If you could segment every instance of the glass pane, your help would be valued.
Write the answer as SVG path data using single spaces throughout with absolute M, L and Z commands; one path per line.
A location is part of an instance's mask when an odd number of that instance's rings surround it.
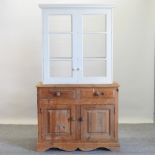
M 61 77 L 59 78 L 64 77 L 71 77 L 72 75 L 72 61 L 70 60 L 54 60 L 53 62 L 53 59 L 50 63 L 50 76 L 53 77 Z
M 83 18 L 83 28 L 85 33 L 88 32 L 105 32 L 106 30 L 106 15 L 84 15 Z
M 84 57 L 106 57 L 106 35 L 104 34 L 86 34 L 88 35 L 84 35 L 83 42 L 83 49 Z
M 48 16 L 48 31 L 51 32 L 71 32 L 71 15 L 52 15 Z
M 50 35 L 49 38 L 49 50 L 50 58 L 55 58 L 55 57 L 59 58 L 66 57 L 70 57 L 71 59 L 72 55 L 71 40 L 71 35 L 69 34 L 58 34 L 56 35 Z
M 83 72 L 84 76 L 89 77 L 101 77 L 106 76 L 106 61 L 102 60 L 84 60 L 83 67 L 84 71 Z

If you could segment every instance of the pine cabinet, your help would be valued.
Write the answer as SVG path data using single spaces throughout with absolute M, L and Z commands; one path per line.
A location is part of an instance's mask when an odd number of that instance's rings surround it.
M 87 84 L 79 85 L 55 85 L 39 84 L 37 87 L 38 111 L 38 136 L 37 151 L 44 151 L 50 148 L 59 148 L 64 150 L 71 151 L 78 149 L 85 150 L 92 150 L 101 147 L 107 148 L 112 150 L 119 148 L 118 135 L 118 89 L 119 85 L 116 83 L 111 84 L 97 85 L 85 85 Z
M 60 4 L 50 5 L 39 5 L 42 10 L 43 46 L 43 52 L 42 71 L 43 75 L 41 83 L 37 85 L 37 97 L 38 119 L 38 134 L 37 151 L 44 151 L 50 148 L 57 148 L 69 151 L 80 149 L 85 151 L 100 148 L 106 148 L 111 150 L 119 148 L 118 135 L 118 84 L 113 82 L 112 74 L 113 70 L 112 39 L 112 7 L 104 5 L 84 5 Z

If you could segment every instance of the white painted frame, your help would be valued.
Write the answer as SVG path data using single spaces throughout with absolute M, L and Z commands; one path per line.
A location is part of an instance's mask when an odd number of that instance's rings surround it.
M 98 5 L 49 5 L 39 5 L 42 9 L 43 25 L 43 83 L 46 84 L 77 84 L 75 83 L 84 84 L 101 84 L 112 83 L 113 71 L 113 63 L 112 42 L 112 6 Z M 84 77 L 82 76 L 83 70 L 83 60 L 82 33 L 82 16 L 85 15 L 90 15 L 90 14 L 94 15 L 99 14 L 106 14 L 107 16 L 107 30 L 106 34 L 107 38 L 107 53 L 106 51 L 107 56 L 106 59 L 107 63 L 106 72 L 107 77 Z M 72 66 L 75 71 L 73 71 L 73 76 L 69 78 L 54 78 L 49 76 L 49 62 L 48 41 L 48 15 L 51 15 L 71 15 L 72 19 L 72 43 L 73 59 L 72 57 L 73 62 L 73 66 Z M 75 69 L 79 68 L 80 70 L 78 71 Z

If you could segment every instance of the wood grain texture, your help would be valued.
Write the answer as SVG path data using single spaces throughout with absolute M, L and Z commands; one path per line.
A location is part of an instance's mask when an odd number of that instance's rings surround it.
M 115 82 L 111 84 L 44 84 L 41 82 L 40 82 L 35 86 L 38 87 L 45 87 L 60 88 L 58 87 L 63 88 L 63 87 L 68 88 L 80 88 L 93 87 L 91 88 L 95 87 L 93 88 L 100 87 L 104 88 L 109 87 L 107 88 L 111 87 L 115 87 L 116 88 L 117 87 L 118 89 L 119 85 L 117 82 Z
M 43 109 L 42 114 L 43 112 L 43 116 L 42 120 L 43 120 L 42 124 L 43 128 L 43 133 L 45 133 L 43 136 L 44 139 L 48 141 L 50 140 L 53 141 L 66 141 L 70 140 L 75 139 L 75 124 L 76 126 L 74 119 L 75 121 L 75 106 L 73 105 L 61 105 L 57 104 L 59 105 L 51 105 L 50 107 L 46 108 Z
M 107 143 L 82 143 L 84 142 L 77 143 L 79 142 L 75 143 L 70 142 L 68 143 L 38 143 L 37 146 L 37 151 L 41 151 L 39 152 L 45 151 L 51 148 L 57 148 L 67 151 L 74 151 L 78 149 L 82 150 L 83 151 L 89 151 L 99 148 L 106 148 L 112 151 L 119 150 L 120 145 L 118 145 L 120 144 L 115 142 Z
M 38 136 L 37 151 L 44 151 L 50 148 L 57 148 L 69 151 L 80 149 L 84 151 L 87 151 L 102 147 L 112 150 L 119 148 L 118 135 L 118 89 L 119 85 L 115 83 L 110 85 L 102 85 L 102 87 L 98 85 L 93 85 L 94 87 L 86 85 L 78 85 L 78 87 L 74 85 L 61 85 L 62 87 L 55 85 L 42 85 L 37 87 L 37 95 L 38 117 Z
M 114 105 L 82 105 L 81 112 L 81 116 L 83 116 L 83 120 L 81 124 L 81 139 L 89 142 L 90 141 L 97 141 L 95 142 L 101 141 L 99 142 L 106 141 L 112 141 L 114 138 Z

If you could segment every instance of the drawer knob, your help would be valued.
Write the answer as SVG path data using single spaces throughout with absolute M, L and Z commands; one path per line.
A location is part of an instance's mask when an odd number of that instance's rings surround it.
M 94 94 L 94 96 L 103 96 L 105 94 L 102 92 L 96 91 Z
M 54 92 L 54 95 L 58 97 L 61 96 L 61 92 L 59 90 L 58 92 Z

